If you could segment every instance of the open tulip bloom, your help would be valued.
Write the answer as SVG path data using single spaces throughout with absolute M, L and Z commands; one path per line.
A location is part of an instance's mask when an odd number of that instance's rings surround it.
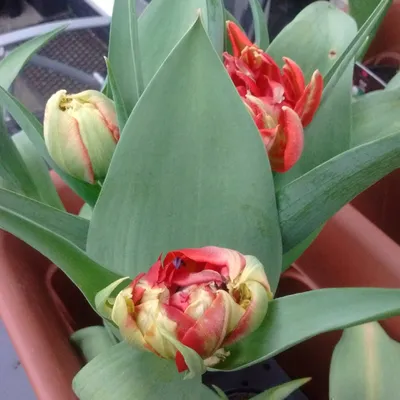
M 138 20 L 133 0 L 116 0 L 112 19 L 107 68 L 107 83 L 101 93 L 90 89 L 73 95 L 61 88 L 48 100 L 43 125 L 6 90 L 31 54 L 60 32 L 51 32 L 22 45 L 0 62 L 0 105 L 11 113 L 24 131 L 12 138 L 0 127 L 0 227 L 27 242 L 60 267 L 81 290 L 95 311 L 102 317 L 110 343 L 97 349 L 74 379 L 73 390 L 81 400 L 136 399 L 218 399 L 225 395 L 201 384 L 201 375 L 208 369 L 224 371 L 238 370 L 265 360 L 317 334 L 399 314 L 400 289 L 324 289 L 276 299 L 275 295 L 280 275 L 301 255 L 322 229 L 325 222 L 351 199 L 400 165 L 400 133 L 397 114 L 399 86 L 351 99 L 352 65 L 382 17 L 389 0 L 376 1 L 377 7 L 358 29 L 353 18 L 324 1 L 311 4 L 269 44 L 265 17 L 257 0 L 250 0 L 254 18 L 255 42 L 251 41 L 222 5 L 222 0 L 153 0 Z M 45 166 L 45 161 L 84 201 L 85 219 L 66 212 Z M 80 342 L 97 343 L 93 332 L 76 332 L 71 339 Z M 283 385 L 286 395 L 307 381 L 299 380 Z M 33 156 L 39 168 L 30 168 Z

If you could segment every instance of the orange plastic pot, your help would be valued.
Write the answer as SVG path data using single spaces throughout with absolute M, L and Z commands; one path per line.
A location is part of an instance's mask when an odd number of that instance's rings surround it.
M 296 263 L 283 275 L 278 288 L 278 296 L 283 296 L 315 289 L 334 287 L 369 287 L 400 288 L 400 246 L 366 217 L 351 205 L 347 205 L 332 218 L 326 225 L 319 236 Z M 291 378 L 310 376 L 314 379 L 303 389 L 311 400 L 328 400 L 329 366 L 334 347 L 340 337 L 340 332 L 332 332 L 317 336 L 285 352 L 277 357 L 278 362 Z M 400 341 L 400 317 L 384 320 L 382 324 L 390 336 L 396 340 Z M 371 213 L 374 209 L 372 200 L 368 196 L 376 195 L 380 199 L 380 191 L 375 187 L 373 192 L 367 193 L 361 203 L 364 207 L 368 206 Z
M 75 399 L 71 386 L 72 380 L 84 363 L 69 342 L 69 336 L 72 331 L 91 324 L 95 320 L 94 314 L 81 294 L 62 272 L 54 267 L 51 262 L 27 245 L 10 234 L 0 231 L 0 314 L 18 355 L 39 400 L 68 400 Z M 68 211 L 76 213 L 83 203 L 57 176 L 53 176 L 58 191 Z

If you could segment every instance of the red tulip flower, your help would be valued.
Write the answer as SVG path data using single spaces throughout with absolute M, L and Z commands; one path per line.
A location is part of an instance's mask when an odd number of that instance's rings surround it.
M 251 42 L 236 24 L 228 20 L 227 25 L 228 34 L 233 50 L 233 56 L 224 52 L 224 64 L 234 84 L 249 110 L 259 130 L 269 156 L 272 169 L 278 172 L 284 172 L 288 170 L 297 162 L 301 155 L 303 147 L 303 129 L 311 122 L 320 103 L 323 87 L 323 79 L 318 70 L 314 72 L 310 82 L 306 85 L 303 73 L 299 66 L 291 59 L 284 57 L 284 64 L 282 71 L 272 57 Z
M 215 247 L 205 247 L 196 249 L 185 249 L 169 252 L 162 261 L 160 257 L 147 273 L 142 273 L 125 289 L 120 292 L 117 297 L 110 302 L 110 317 L 118 327 L 124 339 L 139 348 L 150 351 L 161 357 L 175 360 L 179 372 L 189 369 L 181 352 L 182 348 L 187 348 L 199 358 L 202 365 L 209 366 L 214 365 L 229 354 L 222 347 L 232 344 L 257 329 L 265 317 L 269 300 L 273 298 L 262 264 L 254 256 L 244 256 L 236 251 Z

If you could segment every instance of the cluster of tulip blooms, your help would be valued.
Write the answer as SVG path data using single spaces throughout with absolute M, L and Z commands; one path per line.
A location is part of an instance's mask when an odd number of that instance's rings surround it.
M 167 253 L 164 258 L 160 257 L 147 273 L 140 274 L 129 285 L 114 297 L 110 295 L 101 312 L 118 326 L 122 337 L 129 343 L 168 359 L 175 359 L 178 370 L 183 371 L 188 368 L 182 349 L 190 348 L 203 360 L 205 366 L 214 365 L 229 354 L 223 349 L 258 328 L 267 313 L 268 303 L 273 297 L 263 266 L 255 257 L 243 255 L 236 251 L 217 247 L 205 247 L 197 249 L 183 249 Z M 297 63 L 285 57 L 282 71 L 272 58 L 249 40 L 237 25 L 227 21 L 228 35 L 232 44 L 233 55 L 224 52 L 224 65 L 260 133 L 274 171 L 286 172 L 300 159 L 303 147 L 303 128 L 310 123 L 320 103 L 323 86 L 322 75 L 316 70 L 307 86 L 303 74 Z M 45 113 L 44 128 L 45 141 L 51 156 L 64 171 L 77 178 L 92 183 L 104 179 L 119 137 L 119 131 L 113 102 L 100 92 L 90 90 L 72 96 L 62 90 L 54 94 L 48 102 Z

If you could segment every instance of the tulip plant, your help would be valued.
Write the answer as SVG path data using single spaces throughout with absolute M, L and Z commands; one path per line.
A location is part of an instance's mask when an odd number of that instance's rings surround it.
M 384 13 L 390 0 L 381 0 L 358 29 L 354 19 L 326 2 L 312 3 L 270 43 L 263 13 L 257 0 L 251 0 L 256 40 L 251 42 L 220 0 L 153 0 L 140 18 L 136 18 L 134 0 L 115 0 L 110 33 L 107 82 L 102 93 L 90 90 L 70 95 L 62 88 L 48 100 L 43 126 L 7 89 L 30 55 L 60 32 L 51 32 L 21 45 L 0 63 L 0 104 L 11 113 L 24 131 L 11 138 L 0 125 L 0 177 L 0 227 L 27 242 L 59 266 L 81 290 L 95 311 L 102 317 L 112 345 L 92 359 L 77 375 L 72 386 L 79 399 L 218 399 L 225 394 L 202 385 L 201 376 L 206 370 L 233 371 L 260 362 L 318 334 L 400 314 L 400 289 L 334 288 L 275 298 L 279 277 L 312 242 L 328 219 L 352 198 L 400 165 L 400 134 L 397 111 L 400 88 L 376 92 L 355 100 L 351 98 L 352 68 Z M 86 218 L 67 213 L 58 197 L 44 161 L 85 201 Z M 260 394 L 257 398 L 282 399 L 305 380 Z

